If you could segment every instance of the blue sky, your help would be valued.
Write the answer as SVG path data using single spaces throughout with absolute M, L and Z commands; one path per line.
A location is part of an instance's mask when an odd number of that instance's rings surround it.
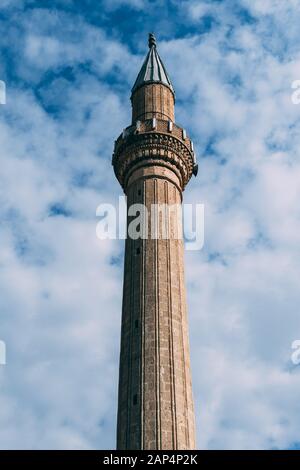
M 92 0 L 31 1 L 1 0 L 0 78 L 7 84 L 7 104 L 0 107 L 1 172 L 0 177 L 0 338 L 7 346 L 7 366 L 0 366 L 0 448 L 55 448 L 80 449 L 114 448 L 121 304 L 123 243 L 119 241 L 98 241 L 96 237 L 96 207 L 102 202 L 117 203 L 121 191 L 111 168 L 113 142 L 130 120 L 130 90 L 147 50 L 147 33 L 153 31 L 158 38 L 158 47 L 176 91 L 176 121 L 190 131 L 198 155 L 199 173 L 185 190 L 185 202 L 205 203 L 205 246 L 201 252 L 186 252 L 186 275 L 188 292 L 193 378 L 199 449 L 297 448 L 300 444 L 300 368 L 291 364 L 291 343 L 300 337 L 299 290 L 300 176 L 299 148 L 300 134 L 300 106 L 291 104 L 292 82 L 300 79 L 300 0 L 230 0 L 226 1 Z

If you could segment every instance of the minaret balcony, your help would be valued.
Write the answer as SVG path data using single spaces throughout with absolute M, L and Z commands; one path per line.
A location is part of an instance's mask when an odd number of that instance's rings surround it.
M 144 164 L 165 164 L 171 168 L 176 168 L 176 174 L 179 171 L 182 188 L 183 190 L 193 173 L 196 174 L 197 164 L 192 142 L 186 134 L 186 130 L 175 124 L 169 125 L 170 121 L 165 120 L 155 119 L 155 126 L 153 126 L 153 119 L 149 119 L 144 121 L 139 121 L 134 125 L 125 128 L 115 143 L 113 158 L 112 163 L 114 167 L 116 175 L 122 186 L 126 186 L 126 181 L 129 170 L 131 173 L 136 165 L 140 166 Z

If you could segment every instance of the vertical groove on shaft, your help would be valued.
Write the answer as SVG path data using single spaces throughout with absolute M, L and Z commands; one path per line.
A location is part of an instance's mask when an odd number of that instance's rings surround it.
M 133 303 L 133 299 L 134 283 L 130 283 L 130 291 L 129 312 L 130 316 L 129 321 L 128 349 L 129 353 L 128 354 L 128 360 L 129 364 L 128 368 L 129 372 L 128 377 L 128 382 L 127 403 L 127 421 L 128 419 L 126 430 L 126 445 L 130 447 L 130 440 L 131 410 L 132 383 L 132 321 Z M 130 276 L 132 279 L 133 273 L 133 262 L 134 258 L 133 249 L 133 240 L 128 238 L 129 243 L 130 261 Z
M 158 241 L 157 237 L 154 241 L 155 248 L 154 251 L 154 276 L 155 316 L 155 360 L 156 388 L 156 419 L 157 423 L 156 434 L 156 448 L 161 450 L 161 416 L 160 389 L 160 351 L 159 338 L 160 332 L 159 309 L 159 280 L 158 257 Z M 157 201 L 157 181 L 158 180 L 154 179 L 154 202 Z
M 141 375 L 141 382 L 140 386 L 141 392 L 141 405 L 140 403 L 141 411 L 141 449 L 145 449 L 144 428 L 145 404 L 144 393 L 144 389 L 143 385 L 145 381 L 145 365 L 146 367 L 145 360 L 145 281 L 146 277 L 145 268 L 146 264 L 145 263 L 145 245 L 146 241 L 143 239 L 142 246 L 142 289 L 141 296 L 142 300 L 141 311 L 142 315 L 141 316 L 141 344 L 142 358 L 141 362 L 142 366 Z M 142 193 L 142 202 L 145 207 L 145 180 L 142 183 L 143 188 Z
M 189 442 L 189 440 L 188 433 L 189 435 L 188 424 L 187 414 L 188 406 L 187 397 L 187 393 L 186 374 L 184 366 L 182 369 L 183 387 L 183 392 L 185 403 L 184 411 L 185 425 L 184 427 L 186 436 L 185 435 L 186 442 L 190 443 Z M 180 278 L 179 287 L 179 295 L 181 322 L 183 326 L 183 324 L 184 320 L 183 315 L 183 308 L 185 308 L 185 304 L 184 306 L 182 300 L 181 280 Z M 186 362 L 185 346 L 184 341 L 184 334 L 183 327 L 182 327 L 180 332 L 181 334 L 181 342 L 183 361 L 184 365 Z M 178 263 L 179 265 L 179 275 L 181 279 L 181 268 L 183 270 L 183 266 Z
M 168 310 L 169 332 L 170 363 L 170 398 L 171 402 L 172 422 L 172 443 L 173 449 L 177 449 L 177 423 L 176 416 L 175 383 L 174 376 L 175 378 L 174 363 L 174 344 L 173 329 L 172 304 L 172 283 L 171 260 L 171 248 L 170 237 L 172 236 L 171 231 L 172 227 L 171 226 L 170 214 L 168 212 L 167 219 L 167 231 L 168 237 L 166 241 L 167 255 L 167 279 L 168 301 Z M 165 199 L 165 204 L 172 203 L 169 197 L 168 185 L 165 181 L 164 185 Z

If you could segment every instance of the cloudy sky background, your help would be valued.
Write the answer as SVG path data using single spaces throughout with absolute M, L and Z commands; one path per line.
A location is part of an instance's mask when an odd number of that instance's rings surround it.
M 300 0 L 229 0 L 225 1 L 133 0 L 0 0 L 0 78 L 7 83 L 7 104 L 0 107 L 0 337 L 7 345 L 7 366 L 0 366 L 0 448 L 77 449 L 114 448 L 122 281 L 123 241 L 97 241 L 95 208 L 103 201 L 117 204 L 121 191 L 110 166 L 113 141 L 130 121 L 130 90 L 147 50 L 147 32 L 156 32 L 160 52 L 176 90 L 176 121 L 190 131 L 199 159 L 199 175 L 191 181 L 185 193 L 186 202 L 205 203 L 205 246 L 201 252 L 186 252 L 186 274 L 188 290 L 193 376 L 199 449 L 266 449 L 300 448 L 300 367 L 291 364 L 291 343 L 300 337 L 300 206 L 300 107 L 291 103 L 291 83 L 300 78 Z

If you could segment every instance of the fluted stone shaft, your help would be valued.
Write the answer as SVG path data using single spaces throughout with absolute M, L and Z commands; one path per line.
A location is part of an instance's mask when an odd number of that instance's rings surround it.
M 134 240 L 127 238 L 126 242 L 120 363 L 119 397 L 117 441 L 117 449 L 192 449 L 195 445 L 194 414 L 191 381 L 186 303 L 184 279 L 184 262 L 183 243 L 181 239 L 173 239 L 172 233 L 168 239 L 161 239 L 164 234 L 161 224 L 158 239 Z M 128 204 L 144 203 L 150 215 L 152 204 L 165 204 L 174 205 L 181 204 L 181 195 L 177 186 L 170 181 L 160 177 L 148 175 L 133 182 L 128 189 L 127 196 Z M 171 218 L 174 227 L 177 219 L 176 215 Z M 151 233 L 151 220 L 149 220 L 149 233 Z
M 149 43 L 150 50 L 134 85 L 132 96 L 132 124 L 124 130 L 115 143 L 113 163 L 115 173 L 126 195 L 129 214 L 127 221 L 128 229 L 139 214 L 129 213 L 133 205 L 140 204 L 144 207 L 149 217 L 140 221 L 140 237 L 128 236 L 126 241 L 124 275 L 118 406 L 117 449 L 195 449 L 195 426 L 191 379 L 188 327 L 184 275 L 184 257 L 181 220 L 178 213 L 182 200 L 182 192 L 196 169 L 195 157 L 192 144 L 185 131 L 174 123 L 174 91 L 166 71 L 156 50 L 155 38 L 150 34 Z M 155 207 L 159 209 L 156 218 L 150 217 Z M 160 220 L 156 234 L 153 229 Z

